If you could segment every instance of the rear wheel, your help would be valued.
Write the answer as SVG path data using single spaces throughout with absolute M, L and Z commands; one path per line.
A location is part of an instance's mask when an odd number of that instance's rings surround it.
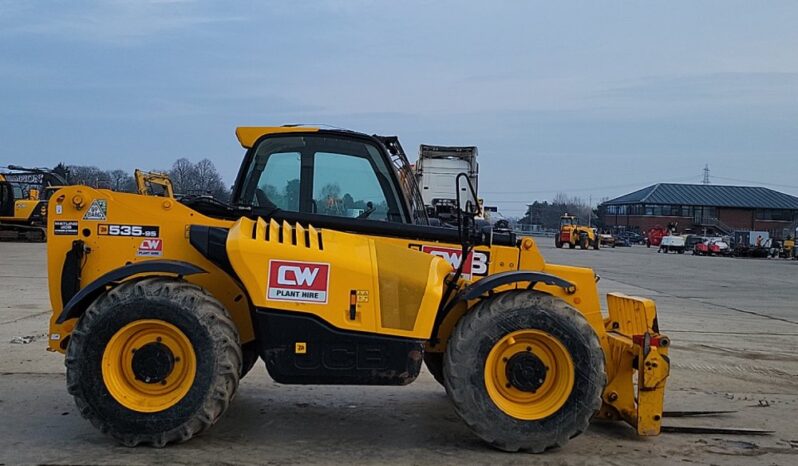
M 173 278 L 156 277 L 126 282 L 102 295 L 87 309 L 72 334 L 66 357 L 68 390 L 74 397 L 81 414 L 99 429 L 128 446 L 144 443 L 160 447 L 172 442 L 184 441 L 212 426 L 227 409 L 237 389 L 242 365 L 242 353 L 235 324 L 220 303 L 197 286 Z
M 585 235 L 580 235 L 579 244 L 581 249 L 588 249 L 589 247 L 589 238 Z
M 538 452 L 562 445 L 586 429 L 590 419 L 601 406 L 601 394 L 605 384 L 604 356 L 596 334 L 581 314 L 561 300 L 535 291 L 504 292 L 483 301 L 459 321 L 450 340 L 445 354 L 444 375 L 446 388 L 459 415 L 478 436 L 491 445 L 506 451 L 528 450 Z
M 593 247 L 595 250 L 599 250 L 600 246 L 600 241 L 598 236 L 596 236 L 593 243 Z M 613 246 L 614 248 L 614 243 Z
M 563 244 L 558 234 L 555 238 L 555 244 L 556 248 L 562 248 Z
M 568 244 L 570 249 L 574 249 L 576 246 L 574 242 L 570 240 Z

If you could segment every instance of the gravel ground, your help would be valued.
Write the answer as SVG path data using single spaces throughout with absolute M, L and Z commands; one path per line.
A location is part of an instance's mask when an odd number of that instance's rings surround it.
M 764 428 L 776 433 L 766 437 L 668 434 L 653 438 L 639 438 L 624 424 L 593 424 L 587 433 L 571 441 L 566 448 L 541 455 L 508 454 L 492 450 L 475 438 L 455 415 L 442 388 L 426 373 L 408 387 L 281 386 L 271 381 L 261 365 L 245 378 L 229 413 L 206 434 L 187 443 L 163 449 L 120 447 L 94 429 L 77 411 L 66 391 L 62 356 L 45 352 L 47 324 L 50 312 L 47 288 L 45 245 L 0 243 L 0 424 L 0 464 L 34 463 L 55 464 L 229 464 L 346 463 L 493 464 L 526 462 L 540 464 L 798 464 L 798 265 L 798 261 L 740 259 L 658 254 L 644 247 L 606 249 L 598 251 L 556 250 L 545 237 L 540 240 L 544 255 L 551 262 L 593 267 L 601 277 L 600 292 L 617 291 L 653 298 L 658 306 L 661 330 L 672 338 L 672 371 L 665 405 L 671 410 L 735 410 L 733 415 L 709 419 L 678 420 L 678 424 Z M 29 343 L 11 343 L 17 337 L 33 337 Z

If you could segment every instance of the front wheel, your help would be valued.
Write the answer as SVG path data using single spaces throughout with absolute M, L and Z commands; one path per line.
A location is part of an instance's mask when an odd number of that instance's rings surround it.
M 242 353 L 236 326 L 220 303 L 198 286 L 171 278 L 158 277 L 127 281 L 100 296 L 81 318 L 71 336 L 66 357 L 68 391 L 74 397 L 81 414 L 99 429 L 128 447 L 143 443 L 161 447 L 168 443 L 184 441 L 212 426 L 227 409 L 237 389 L 242 365 Z
M 601 394 L 605 384 L 604 355 L 595 332 L 579 312 L 560 299 L 535 291 L 512 291 L 499 294 L 480 303 L 458 322 L 445 353 L 444 376 L 445 386 L 458 414 L 477 435 L 491 445 L 506 451 L 528 450 L 538 452 L 563 445 L 586 429 L 590 419 L 601 406 Z

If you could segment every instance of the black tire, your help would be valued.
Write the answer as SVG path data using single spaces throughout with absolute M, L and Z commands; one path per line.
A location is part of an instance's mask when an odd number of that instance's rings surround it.
M 559 232 L 555 238 L 555 247 L 558 248 L 562 248 L 563 246 L 563 244 L 559 237 Z
M 574 249 L 576 247 L 575 243 L 574 243 L 571 241 L 570 240 L 568 244 L 570 249 Z
M 580 248 L 584 250 L 589 248 L 589 238 L 585 235 L 580 235 L 580 239 L 579 244 Z
M 424 362 L 427 369 L 433 377 L 440 385 L 445 386 L 443 372 L 443 365 L 444 353 L 424 352 Z
M 242 365 L 239 379 L 243 379 L 251 370 L 259 359 L 259 354 L 257 350 L 257 346 L 254 341 L 245 344 L 241 346 L 242 352 Z
M 169 443 L 185 441 L 207 429 L 217 422 L 227 409 L 237 389 L 242 363 L 242 355 L 237 328 L 227 312 L 219 302 L 199 287 L 184 281 L 165 277 L 149 277 L 126 282 L 101 295 L 87 310 L 81 318 L 71 336 L 66 357 L 68 392 L 73 395 L 81 414 L 100 430 L 127 446 L 146 444 L 161 447 Z M 101 364 L 106 346 L 113 335 L 126 325 L 144 319 L 160 319 L 178 328 L 190 342 L 196 357 L 196 372 L 189 391 L 175 404 L 161 412 L 145 413 L 126 408 L 112 396 L 104 382 Z
M 605 385 L 604 355 L 595 332 L 579 312 L 560 299 L 535 291 L 512 291 L 499 294 L 480 303 L 459 321 L 452 335 L 445 353 L 444 375 L 446 388 L 458 414 L 477 436 L 496 448 L 507 451 L 528 450 L 537 453 L 553 447 L 561 447 L 570 439 L 580 434 L 588 427 L 589 421 L 601 406 L 601 395 Z M 485 380 L 485 362 L 493 346 L 508 333 L 524 329 L 539 329 L 555 337 L 568 351 L 574 363 L 576 382 L 563 406 L 553 414 L 538 420 L 521 420 L 507 414 L 498 408 L 488 393 Z
M 600 248 L 600 241 L 598 236 L 596 236 L 593 243 L 593 247 L 595 250 L 599 250 Z M 614 243 L 613 246 L 614 248 Z

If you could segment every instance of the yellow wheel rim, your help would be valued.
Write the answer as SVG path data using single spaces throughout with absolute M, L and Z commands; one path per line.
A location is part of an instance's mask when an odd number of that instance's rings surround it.
M 562 343 L 551 334 L 538 330 L 526 329 L 513 332 L 505 336 L 494 345 L 489 354 L 485 364 L 484 375 L 487 392 L 496 406 L 508 415 L 521 420 L 537 420 L 545 418 L 555 413 L 564 405 L 572 391 L 575 377 L 574 364 L 568 351 Z
M 189 391 L 194 381 L 196 370 L 196 358 L 191 342 L 182 331 L 172 324 L 161 320 L 148 319 L 135 321 L 124 326 L 113 335 L 105 348 L 102 359 L 102 374 L 105 385 L 115 400 L 124 406 L 134 411 L 148 413 L 163 411 L 177 404 Z

